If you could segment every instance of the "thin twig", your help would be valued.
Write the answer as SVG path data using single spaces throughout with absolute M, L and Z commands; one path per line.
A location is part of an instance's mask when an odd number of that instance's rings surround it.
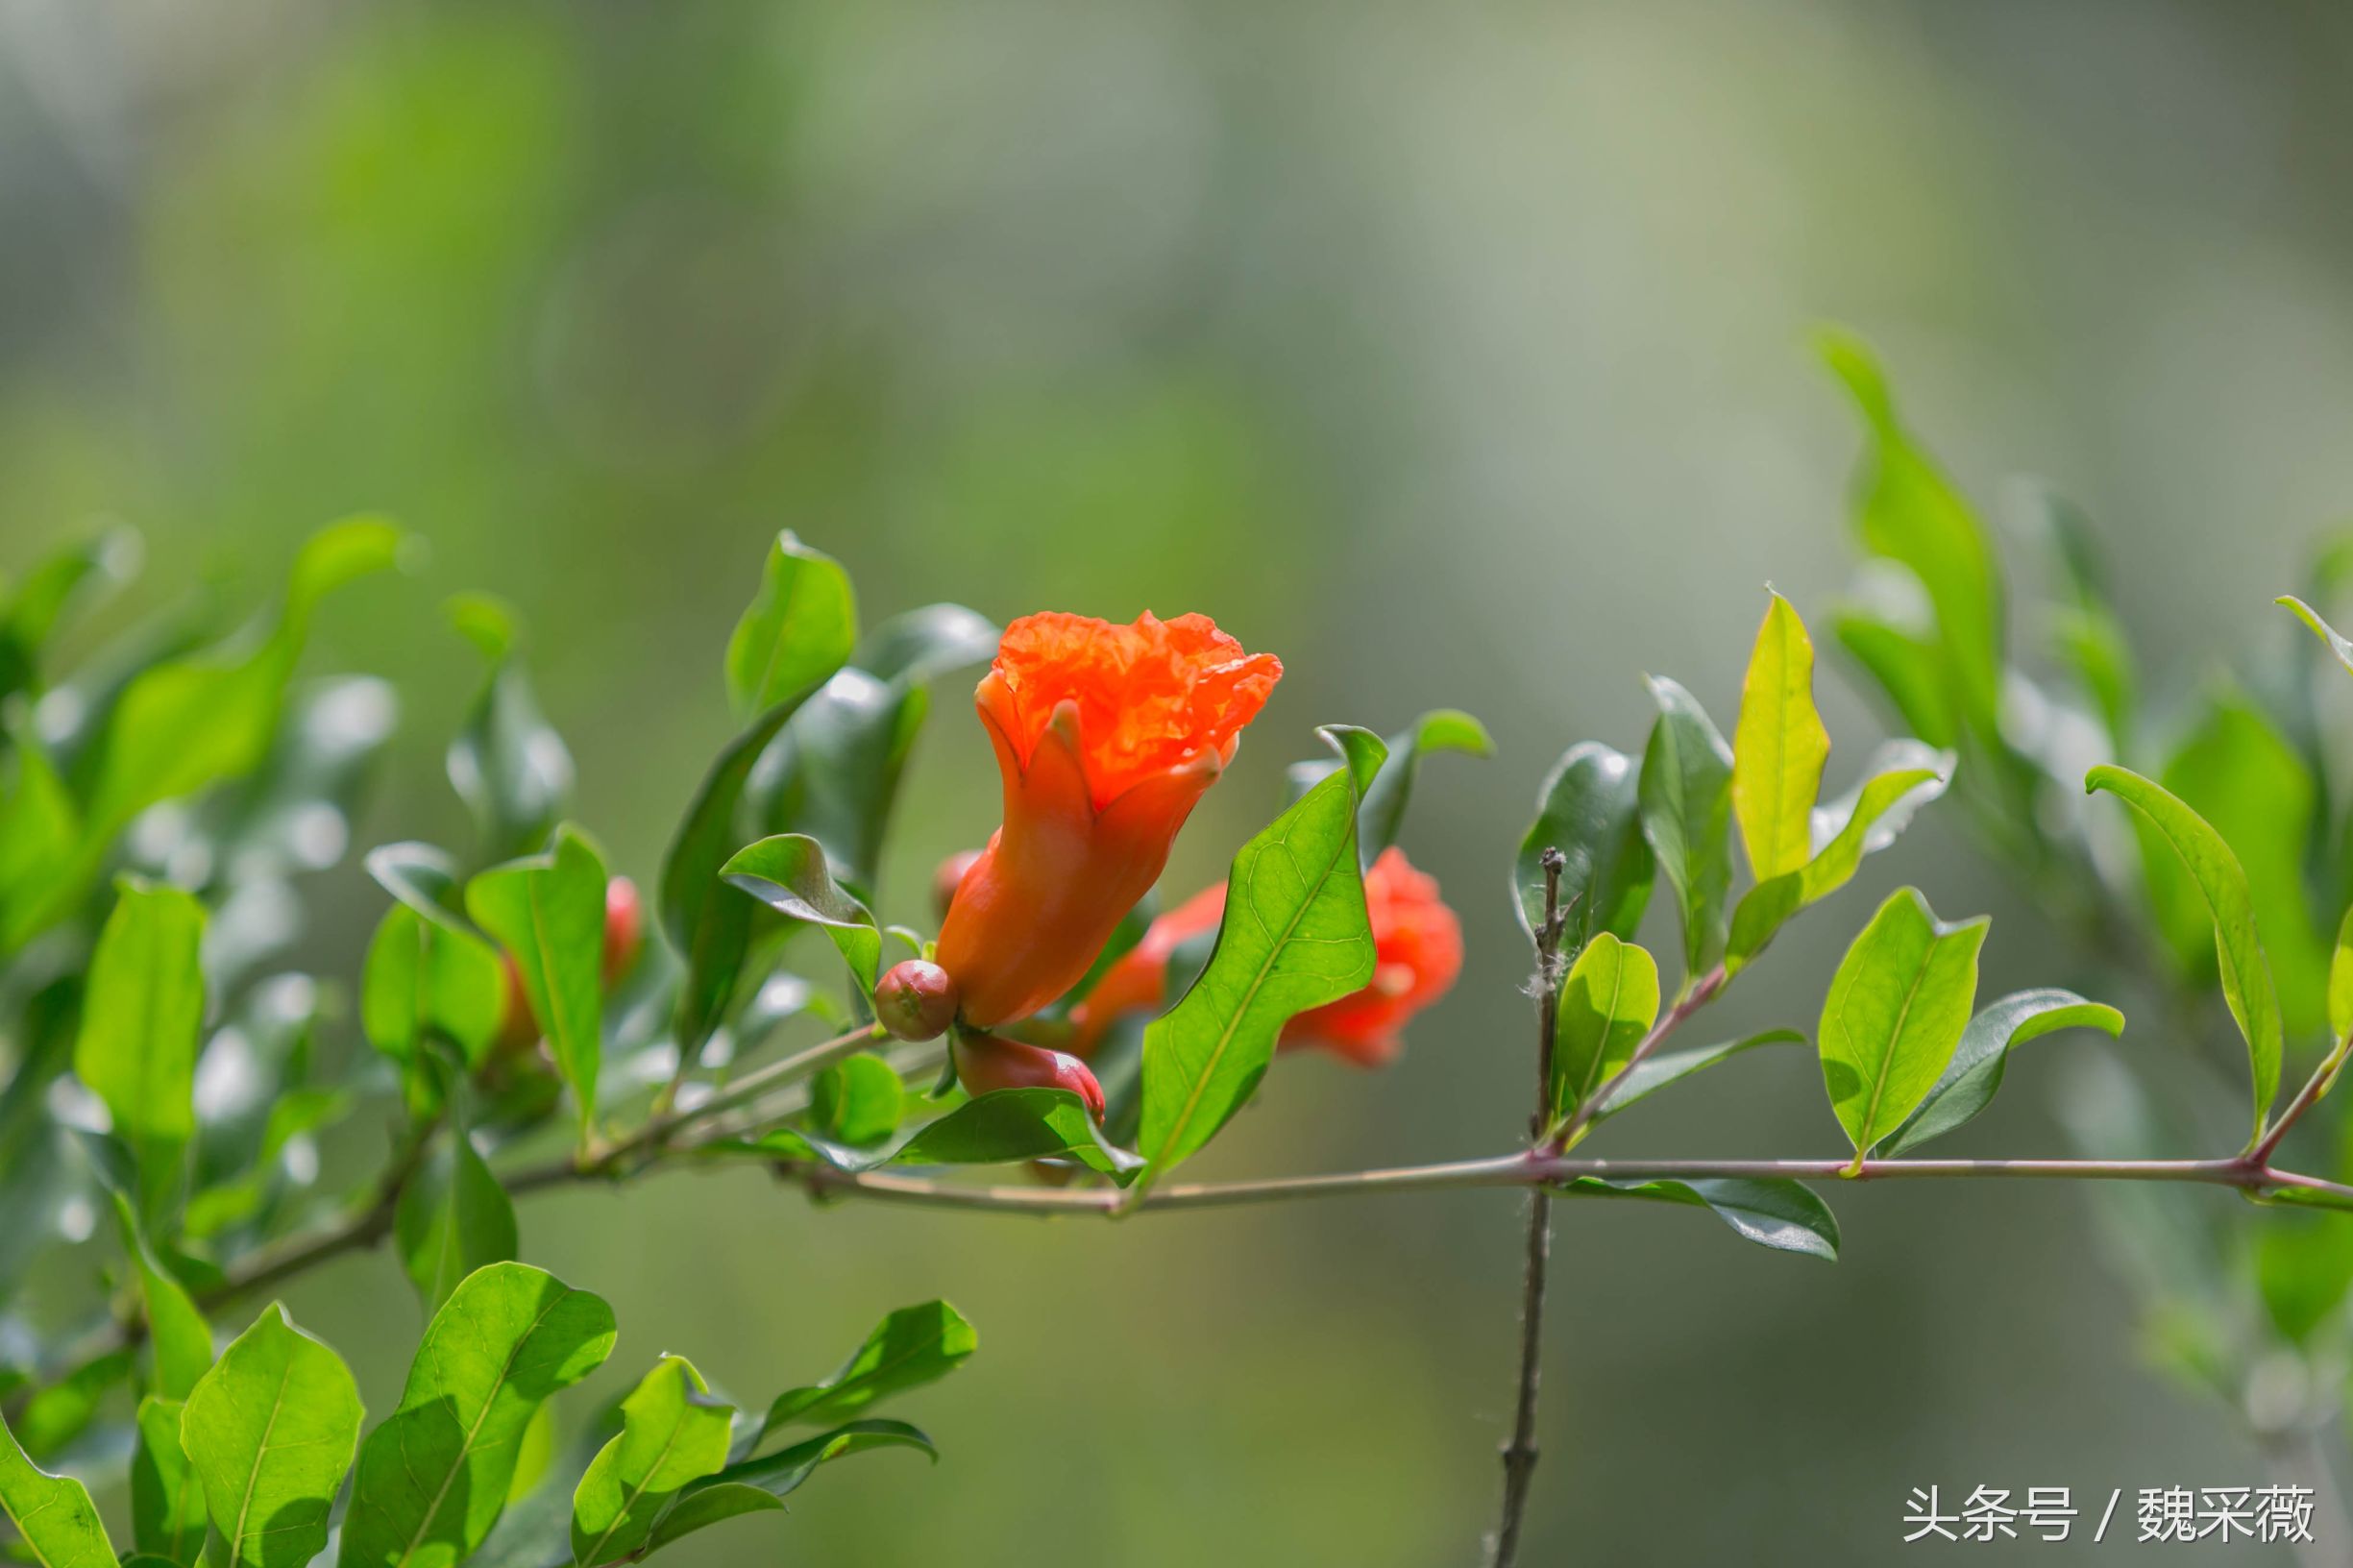
M 2248 1163 L 2259 1166 L 2267 1164 L 2294 1125 L 2331 1088 L 2353 1048 L 2353 1032 L 2349 1032 L 2317 1066 L 2291 1104 L 2249 1149 L 2245 1157 Z
M 611 1174 L 633 1154 L 658 1148 L 683 1127 L 756 1098 L 778 1086 L 811 1076 L 886 1037 L 879 1025 L 865 1025 L 817 1043 L 750 1073 L 688 1110 L 659 1112 L 624 1139 L 590 1151 L 581 1162 L 585 1174 Z
M 1539 1455 L 1535 1437 L 1540 1381 L 1543 1315 L 1549 1272 L 1552 1196 L 1549 1188 L 1539 1185 L 1531 1192 L 1524 1256 L 1518 1370 L 1512 1432 L 1501 1454 L 1504 1488 L 1492 1559 L 1495 1568 L 1511 1568 L 1515 1561 L 1532 1476 Z M 1546 847 L 1541 857 L 1544 884 L 1543 916 L 1533 938 L 1536 965 L 1537 1067 L 1535 1108 L 1531 1123 L 1531 1138 L 1541 1141 L 1552 1117 L 1555 1039 L 1557 1021 L 1560 944 L 1566 917 L 1560 901 L 1560 881 L 1566 859 L 1556 847 Z

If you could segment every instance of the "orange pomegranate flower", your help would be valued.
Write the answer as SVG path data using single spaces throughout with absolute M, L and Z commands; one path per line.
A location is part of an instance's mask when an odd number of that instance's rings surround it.
M 1412 868 L 1400 849 L 1390 846 L 1364 875 L 1368 917 L 1378 961 L 1373 981 L 1360 992 L 1294 1017 L 1281 1034 L 1282 1046 L 1320 1045 L 1363 1067 L 1385 1066 L 1402 1050 L 1401 1031 L 1411 1017 L 1446 992 L 1459 974 L 1462 956 L 1461 931 L 1455 913 L 1441 900 L 1435 880 Z M 1155 920 L 1138 945 L 1108 969 L 1072 1018 L 1078 1029 L 1074 1049 L 1087 1053 L 1115 1017 L 1128 1011 L 1164 1005 L 1168 960 L 1186 940 L 1218 926 L 1227 890 L 1218 883 Z
M 1258 713 L 1283 672 L 1276 657 L 1246 652 L 1206 616 L 1187 615 L 1164 623 L 1147 612 L 1127 627 L 1074 614 L 1026 616 L 1006 628 L 995 661 L 976 691 L 976 706 L 994 747 L 1003 783 L 1003 824 L 958 883 L 941 931 L 937 960 L 958 983 L 966 1024 L 982 1029 L 1036 1013 L 1077 983 L 1121 919 L 1160 876 L 1173 839 L 1198 799 L 1230 762 L 1240 731 Z

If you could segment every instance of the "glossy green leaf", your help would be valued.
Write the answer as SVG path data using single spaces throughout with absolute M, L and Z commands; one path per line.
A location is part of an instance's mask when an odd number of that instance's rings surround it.
M 891 1311 L 835 1372 L 819 1383 L 788 1391 L 772 1402 L 762 1430 L 772 1432 L 791 1424 L 821 1426 L 839 1423 L 857 1416 L 880 1401 L 935 1382 L 959 1368 L 977 1349 L 977 1331 L 950 1303 L 935 1300 Z
M 748 791 L 764 832 L 804 834 L 821 845 L 837 878 L 859 894 L 876 887 L 882 847 L 905 766 L 930 704 L 927 689 L 879 678 L 860 669 L 839 671 L 795 716 L 754 774 Z
M 2275 983 L 2285 1029 L 2298 1036 L 2317 1030 L 2325 1020 L 2328 944 L 2307 900 L 2305 852 L 2324 811 L 2318 783 L 2300 750 L 2252 699 L 2223 685 L 2205 694 L 2194 724 L 2168 755 L 2157 781 L 2220 836 L 2243 870 L 2254 918 Z M 2151 912 L 2186 975 L 2200 984 L 2212 984 L 2217 974 L 2210 913 L 2194 879 L 2151 821 L 2136 818 Z
M 214 1536 L 206 1557 L 211 1568 L 304 1568 L 327 1547 L 332 1503 L 352 1463 L 362 1416 L 361 1401 L 350 1371 L 334 1351 L 292 1326 L 281 1306 L 273 1305 L 229 1348 L 184 1404 L 182 1443 L 203 1488 Z
M 60 1381 L 39 1389 L 25 1405 L 16 1430 L 25 1451 L 38 1460 L 58 1454 L 88 1429 L 102 1401 L 116 1387 L 130 1379 L 135 1367 L 135 1352 L 127 1347 L 81 1363 Z
M 1909 569 L 1933 606 L 1949 686 L 1961 715 L 1981 737 L 1996 738 L 2004 646 L 2004 605 L 1998 560 L 1987 531 L 1931 455 L 1903 428 L 1877 358 L 1867 344 L 1851 334 L 1827 331 L 1819 342 L 1824 358 L 1851 393 L 1871 435 L 1854 492 L 1854 521 L 1865 550 Z
M 1639 804 L 1639 772 L 1630 759 L 1607 746 L 1586 741 L 1568 749 L 1540 788 L 1537 819 L 1524 836 L 1514 865 L 1514 889 L 1523 928 L 1532 934 L 1542 916 L 1545 882 L 1540 860 L 1546 847 L 1557 847 L 1565 858 L 1560 895 L 1567 914 L 1562 951 L 1573 952 L 1601 930 L 1630 940 L 1639 924 L 1651 892 L 1654 869 L 1651 848 L 1643 834 Z
M 125 1191 L 112 1193 L 122 1243 L 134 1265 L 154 1359 L 154 1389 L 167 1401 L 184 1401 L 214 1363 L 212 1332 L 184 1286 L 165 1267 L 151 1245 Z
M 1435 752 L 1454 752 L 1480 757 L 1492 757 L 1495 746 L 1483 725 L 1474 717 L 1458 710 L 1440 709 L 1423 713 L 1407 731 L 1389 738 L 1387 758 L 1365 790 L 1359 813 L 1360 864 L 1367 867 L 1398 841 L 1423 759 Z
M 1639 821 L 1659 870 L 1675 893 L 1680 916 L 1686 974 L 1697 975 L 1712 966 L 1726 940 L 1725 907 L 1731 874 L 1730 827 L 1731 749 L 1697 699 L 1674 680 L 1652 676 L 1647 683 L 1659 711 L 1644 753 L 1638 784 Z
M 135 1162 L 141 1212 L 153 1216 L 182 1183 L 184 1151 L 195 1131 L 193 1079 L 205 1005 L 205 982 L 200 960 L 206 919 L 203 907 L 186 892 L 124 878 L 93 953 L 74 1061 L 76 1074 L 107 1107 L 116 1135 L 130 1149 Z
M 2086 775 L 2086 792 L 2110 791 L 2130 805 L 2180 860 L 2212 920 L 2225 1002 L 2249 1047 L 2255 1136 L 2260 1138 L 2278 1087 L 2283 1050 L 2283 1023 L 2268 964 L 2258 931 L 2246 875 L 2228 845 L 2196 812 L 2156 783 L 2121 768 L 2099 766 Z
M 1735 972 L 1760 953 L 1786 921 L 1799 911 L 1821 900 L 1851 880 L 1863 857 L 1891 844 L 1920 807 L 1941 796 L 1953 775 L 1953 754 L 1932 751 L 1915 742 L 1896 741 L 1879 749 L 1857 788 L 1811 814 L 1812 855 L 1803 865 L 1749 890 L 1735 909 L 1727 952 L 1727 969 Z
M 638 1553 L 682 1488 L 728 1464 L 734 1409 L 712 1396 L 699 1373 L 686 1360 L 665 1356 L 620 1406 L 625 1427 L 592 1460 L 575 1493 L 572 1531 L 574 1560 L 582 1568 L 625 1560 Z
M 2353 644 L 2337 631 L 2318 612 L 2302 600 L 2293 596 L 2282 596 L 2273 602 L 2288 608 L 2307 625 L 2348 672 L 2353 674 Z
M 0 953 L 10 950 L 34 929 L 39 915 L 61 894 L 64 881 L 71 875 L 75 842 L 80 834 L 79 814 L 62 776 L 28 723 L 0 720 L 6 726 L 6 743 L 0 761 L 10 774 L 5 794 L 0 794 Z
M 2353 908 L 2348 908 L 2340 925 L 2329 968 L 2326 1008 L 2330 1036 L 2341 1042 L 2353 1035 Z
M 924 1433 L 904 1422 L 876 1419 L 857 1422 L 771 1456 L 740 1461 L 685 1488 L 656 1527 L 646 1550 L 650 1553 L 711 1526 L 749 1513 L 784 1510 L 784 1499 L 800 1486 L 822 1464 L 852 1454 L 887 1447 L 912 1448 L 936 1458 L 936 1448 Z
M 521 972 L 528 1002 L 564 1079 L 574 1091 L 583 1139 L 593 1123 L 602 1048 L 602 967 L 607 876 L 603 861 L 582 834 L 569 825 L 559 827 L 551 853 L 485 870 L 467 884 L 466 904 L 475 921 L 504 948 Z
M 1739 1054 L 1760 1046 L 1805 1043 L 1805 1036 L 1798 1030 L 1776 1029 L 1704 1046 L 1654 1054 L 1635 1066 L 1596 1111 L 1592 1119 L 1599 1121 L 1619 1113 L 1660 1090 Z
M 875 626 L 859 642 L 850 663 L 880 679 L 920 686 L 951 672 L 986 662 L 995 654 L 1001 630 L 985 617 L 961 604 L 944 602 L 924 606 L 889 618 Z
M 195 1568 L 206 1541 L 208 1520 L 204 1495 L 182 1446 L 183 1403 L 150 1396 L 141 1402 L 136 1416 L 137 1440 L 131 1466 L 130 1484 L 134 1537 L 137 1553 L 186 1568 Z
M 501 861 L 538 851 L 567 809 L 575 778 L 574 761 L 562 739 L 543 714 L 515 648 L 517 636 L 511 609 L 486 595 L 462 595 L 449 601 L 450 619 L 483 653 L 490 669 L 445 757 L 445 768 L 453 787 L 474 814 L 488 859 Z
M 1698 1180 L 1610 1180 L 1589 1176 L 1576 1178 L 1556 1189 L 1569 1197 L 1630 1198 L 1707 1208 L 1743 1238 L 1768 1248 L 1835 1262 L 1841 1237 L 1835 1218 L 1826 1204 L 1803 1184 L 1781 1179 L 1721 1178 Z
M 835 560 L 805 546 L 789 530 L 778 534 L 768 555 L 759 591 L 735 628 L 725 652 L 727 691 L 741 718 L 748 720 L 817 687 L 848 660 L 857 640 L 857 619 L 853 593 L 847 576 Z
M 360 1452 L 353 1501 L 340 1536 L 339 1568 L 445 1568 L 467 1557 L 485 1541 L 507 1499 L 522 1438 L 544 1401 L 597 1370 L 610 1354 L 616 1334 L 611 1311 L 602 1300 L 527 1265 L 502 1262 L 464 1280 L 428 1326 L 397 1410 L 373 1433 Z
M 823 1070 L 811 1085 L 810 1115 L 814 1126 L 829 1139 L 853 1147 L 870 1146 L 888 1140 L 897 1130 L 907 1091 L 897 1072 L 879 1056 L 860 1052 Z
M 513 1261 L 519 1254 L 518 1227 L 511 1200 L 461 1126 L 444 1132 L 401 1194 L 395 1211 L 394 1240 L 400 1260 L 429 1312 L 439 1311 L 462 1282 L 488 1265 Z
M 1786 600 L 1773 592 L 1744 677 L 1742 700 L 1733 742 L 1732 806 L 1754 879 L 1760 884 L 1801 869 L 1812 855 L 1811 818 L 1830 743 L 1812 699 L 1813 648 L 1802 622 Z
M 402 1066 L 414 1085 L 423 1076 L 429 1041 L 437 1037 L 451 1041 L 470 1065 L 479 1065 L 498 1032 L 505 1003 L 504 978 L 497 951 L 480 937 L 452 921 L 429 920 L 406 903 L 396 903 L 381 919 L 367 953 L 362 973 L 360 1015 L 364 1034 L 376 1049 Z
M 1148 1026 L 1144 1037 L 1141 1150 L 1155 1171 L 1165 1171 L 1207 1143 L 1254 1092 L 1272 1059 L 1280 1030 L 1293 1016 L 1360 990 L 1373 976 L 1375 956 L 1357 857 L 1356 818 L 1360 795 L 1386 758 L 1385 745 L 1365 730 L 1335 727 L 1322 731 L 1344 755 L 1347 766 L 1312 789 L 1242 847 L 1234 861 L 1216 945 L 1200 976 L 1174 1006 Z
M 1985 1006 L 1968 1024 L 1948 1066 L 1915 1111 L 1875 1151 L 1881 1159 L 1900 1155 L 1971 1120 L 1990 1103 L 2000 1086 L 2010 1051 L 2029 1041 L 2065 1028 L 2092 1028 L 2117 1037 L 2125 1023 L 2120 1011 L 2063 990 L 2046 989 L 2015 992 Z
M 135 575 L 143 551 L 139 535 L 129 527 L 114 527 L 70 542 L 42 558 L 0 603 L 0 704 L 16 694 L 39 692 L 48 645 L 69 606 L 95 589 L 119 584 Z
M 1605 1087 L 1630 1061 L 1636 1046 L 1648 1033 L 1659 1011 L 1659 991 L 1656 966 L 1648 951 L 1605 932 L 1597 933 L 1581 952 L 1560 986 L 1553 1054 L 1550 1117 L 1555 1123 L 1566 1117 Z
M 116 1556 L 84 1482 L 44 1473 L 29 1458 L 5 1420 L 0 1420 L 0 1510 L 41 1568 L 113 1568 Z
M 1097 1170 L 1117 1173 L 1132 1171 L 1141 1163 L 1137 1155 L 1109 1145 L 1083 1101 L 1071 1090 L 1044 1088 L 993 1090 L 976 1096 L 913 1133 L 888 1156 L 892 1163 L 914 1164 L 1006 1164 L 1071 1155 Z
M 821 845 L 804 835 L 785 834 L 763 839 L 740 850 L 720 870 L 723 880 L 788 919 L 821 927 L 833 941 L 863 991 L 870 994 L 880 968 L 881 939 L 870 912 L 833 879 Z
M 1960 738 L 1960 725 L 1937 649 L 1903 628 L 1858 608 L 1849 607 L 1835 613 L 1831 626 L 1838 642 L 1876 683 L 1905 730 L 1924 743 L 1936 747 L 1952 747 Z
M 1903 1123 L 1944 1074 L 1967 1027 L 1977 980 L 1977 957 L 1988 926 L 1985 918 L 1950 924 L 1939 921 L 1916 889 L 1902 888 L 1892 894 L 1847 951 L 1826 995 L 1817 1039 L 1825 1084 L 1838 1119 L 1857 1151 L 1857 1159 Z

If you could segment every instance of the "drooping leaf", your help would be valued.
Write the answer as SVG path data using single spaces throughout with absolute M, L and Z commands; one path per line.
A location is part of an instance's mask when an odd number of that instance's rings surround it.
M 1970 1021 L 1947 1068 L 1915 1111 L 1875 1150 L 1882 1159 L 1900 1155 L 1971 1120 L 1990 1103 L 2000 1086 L 2009 1053 L 2026 1041 L 2062 1029 L 2082 1027 L 2100 1030 L 2113 1037 L 2120 1033 L 2125 1019 L 2119 1011 L 2062 990 L 2046 989 L 2014 992 L 1987 1005 Z
M 42 1568 L 113 1568 L 116 1556 L 84 1482 L 44 1473 L 32 1462 L 4 1419 L 0 1419 L 0 1511 Z
M 1854 790 L 1811 814 L 1812 855 L 1803 865 L 1749 890 L 1735 909 L 1727 952 L 1727 970 L 1736 971 L 1753 959 L 1795 913 L 1825 898 L 1851 879 L 1863 857 L 1891 844 L 1920 807 L 1941 796 L 1952 776 L 1954 758 L 1950 752 L 1934 752 L 1915 742 L 1896 741 L 1881 748 Z
M 513 1261 L 519 1253 L 518 1227 L 511 1200 L 461 1125 L 440 1135 L 415 1175 L 404 1188 L 395 1211 L 394 1242 L 402 1262 L 429 1312 L 439 1311 L 461 1283 L 489 1264 Z
M 561 737 L 543 715 L 515 647 L 518 639 L 512 609 L 489 596 L 469 594 L 453 599 L 446 607 L 453 622 L 481 651 L 490 669 L 445 757 L 445 769 L 453 787 L 474 814 L 487 858 L 497 862 L 540 850 L 568 807 L 575 777 L 573 759 Z
M 1733 742 L 1732 806 L 1754 879 L 1761 885 L 1802 867 L 1812 854 L 1811 817 L 1830 744 L 1812 698 L 1813 648 L 1801 618 L 1785 599 L 1774 592 L 1757 635 L 1744 680 L 1742 700 Z
M 770 1433 L 791 1424 L 821 1426 L 844 1422 L 862 1413 L 878 1402 L 935 1382 L 955 1370 L 978 1348 L 976 1329 L 951 1305 L 941 1299 L 889 1312 L 836 1372 L 818 1383 L 787 1391 L 772 1404 L 762 1430 Z
M 770 549 L 758 593 L 737 625 L 725 653 L 727 688 L 740 718 L 747 721 L 817 687 L 849 658 L 858 636 L 854 597 L 847 576 L 835 560 L 805 546 L 790 530 L 780 533 Z
M 206 995 L 200 958 L 206 912 L 186 892 L 125 878 L 92 956 L 74 1063 L 77 1076 L 107 1107 L 116 1135 L 131 1151 L 137 1170 L 139 1204 L 143 1214 L 154 1215 L 182 1184 L 184 1152 L 196 1130 L 192 1087 Z
M 686 1486 L 657 1525 L 646 1549 L 649 1554 L 706 1528 L 748 1513 L 784 1510 L 784 1499 L 807 1481 L 821 1464 L 849 1455 L 886 1447 L 913 1448 L 936 1458 L 936 1448 L 921 1431 L 902 1422 L 878 1419 L 856 1422 L 773 1455 L 744 1460 Z
M 1514 889 L 1523 928 L 1532 934 L 1542 918 L 1545 881 L 1540 860 L 1546 847 L 1557 847 L 1565 858 L 1559 893 L 1567 917 L 1561 950 L 1572 953 L 1601 930 L 1629 940 L 1638 926 L 1650 894 L 1654 868 L 1651 847 L 1643 835 L 1638 797 L 1639 772 L 1629 758 L 1605 746 L 1588 741 L 1569 748 L 1539 790 L 1538 817 L 1523 838 L 1514 867 Z
M 150 1396 L 141 1402 L 136 1416 L 137 1437 L 130 1476 L 134 1538 L 137 1553 L 185 1568 L 195 1568 L 206 1541 L 208 1520 L 204 1495 L 182 1446 L 183 1403 Z
M 700 1374 L 684 1359 L 667 1355 L 621 1404 L 625 1430 L 609 1441 L 588 1467 L 575 1493 L 572 1528 L 574 1561 L 583 1568 L 628 1559 L 642 1548 L 683 1486 L 723 1469 L 728 1462 L 734 1409 L 711 1395 Z
M 1139 1156 L 1110 1145 L 1081 1098 L 1070 1090 L 1043 1087 L 993 1090 L 977 1096 L 916 1131 L 888 1154 L 890 1163 L 912 1164 L 1001 1164 L 1070 1156 L 1102 1172 L 1126 1173 L 1140 1166 Z
M 1905 887 L 1891 894 L 1848 950 L 1826 995 L 1817 1038 L 1825 1083 L 1835 1113 L 1857 1151 L 1857 1161 L 1910 1115 L 1948 1067 L 1967 1025 L 1977 981 L 1977 956 L 1989 923 L 1984 918 L 1953 924 L 1938 921 L 1918 891 Z
M 1648 952 L 1605 931 L 1596 934 L 1582 949 L 1560 986 L 1553 1054 L 1550 1119 L 1557 1124 L 1605 1087 L 1628 1065 L 1635 1048 L 1655 1020 L 1660 1001 L 1656 966 Z
M 227 1350 L 184 1404 L 182 1443 L 202 1486 L 215 1543 L 205 1554 L 211 1568 L 304 1568 L 326 1548 L 332 1502 L 352 1463 L 363 1411 L 353 1375 L 333 1351 L 292 1326 L 282 1307 L 273 1305 Z
M 1375 957 L 1356 852 L 1356 814 L 1360 793 L 1385 759 L 1385 746 L 1367 731 L 1336 726 L 1323 731 L 1346 758 L 1346 766 L 1308 793 L 1238 851 L 1229 874 L 1227 902 L 1214 951 L 1198 978 L 1172 1008 L 1149 1025 L 1144 1038 L 1141 1150 L 1155 1171 L 1165 1171 L 1204 1145 L 1252 1095 L 1271 1060 L 1281 1027 L 1297 1014 L 1353 993 L 1372 978 Z
M 1595 1122 L 1615 1115 L 1662 1089 L 1741 1053 L 1760 1046 L 1805 1043 L 1805 1036 L 1799 1031 L 1782 1027 L 1709 1045 L 1655 1054 L 1635 1066 L 1592 1115 Z
M 399 1408 L 371 1434 L 360 1453 L 353 1501 L 341 1533 L 339 1568 L 447 1568 L 470 1556 L 487 1537 L 506 1501 L 522 1437 L 545 1400 L 601 1366 L 615 1342 L 614 1319 L 604 1301 L 522 1263 L 501 1262 L 470 1275 L 434 1315 L 411 1367 Z
M 504 948 L 521 972 L 531 1011 L 576 1100 L 583 1139 L 593 1123 L 602 1045 L 602 967 L 607 880 L 603 860 L 581 833 L 568 824 L 559 828 L 551 853 L 492 868 L 474 877 L 467 886 L 466 904 L 475 921 Z
M 1768 1248 L 1835 1261 L 1841 1237 L 1833 1213 L 1811 1189 L 1797 1182 L 1776 1178 L 1724 1178 L 1682 1180 L 1610 1180 L 1583 1175 L 1560 1186 L 1556 1190 L 1569 1197 L 1630 1198 L 1705 1207 L 1744 1238 Z
M 821 845 L 804 835 L 785 834 L 763 839 L 735 853 L 721 870 L 722 880 L 789 919 L 822 927 L 839 950 L 864 992 L 871 993 L 880 968 L 881 938 L 870 913 L 833 879 Z
M 2196 812 L 2158 784 L 2121 768 L 2102 766 L 2086 774 L 2086 792 L 2109 791 L 2126 801 L 2179 858 L 2213 921 L 2224 1000 L 2249 1047 L 2255 1136 L 2260 1138 L 2277 1090 L 2283 1051 L 2283 1023 L 2268 964 L 2258 930 L 2246 875 L 2228 845 Z
M 2004 642 L 2004 604 L 1998 556 L 1985 529 L 1965 499 L 1900 422 L 1879 362 L 1868 345 L 1850 333 L 1827 332 L 1819 343 L 1826 361 L 1851 392 L 1871 435 L 1854 491 L 1854 520 L 1864 550 L 1910 570 L 1933 606 L 1946 684 L 1962 718 L 1983 738 L 1997 737 Z
M 1644 752 L 1638 789 L 1641 826 L 1661 872 L 1675 892 L 1681 919 L 1686 975 L 1697 976 L 1712 965 L 1726 941 L 1725 909 L 1731 869 L 1729 839 L 1732 751 L 1696 698 L 1674 680 L 1653 677 L 1648 684 L 1660 713 Z

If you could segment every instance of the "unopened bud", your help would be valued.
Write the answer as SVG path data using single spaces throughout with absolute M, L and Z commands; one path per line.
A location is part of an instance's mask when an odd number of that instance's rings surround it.
M 952 1048 L 960 1082 L 973 1094 L 1007 1089 L 1044 1088 L 1065 1090 L 1078 1094 L 1098 1123 L 1106 1114 L 1106 1099 L 1100 1085 L 1086 1064 L 1074 1056 L 989 1035 L 967 1033 L 959 1035 Z
M 937 1039 L 953 1023 L 959 1003 L 958 990 L 952 977 L 939 965 L 919 959 L 899 963 L 884 973 L 876 984 L 873 999 L 877 1020 L 892 1036 L 904 1041 L 917 1041 Z

